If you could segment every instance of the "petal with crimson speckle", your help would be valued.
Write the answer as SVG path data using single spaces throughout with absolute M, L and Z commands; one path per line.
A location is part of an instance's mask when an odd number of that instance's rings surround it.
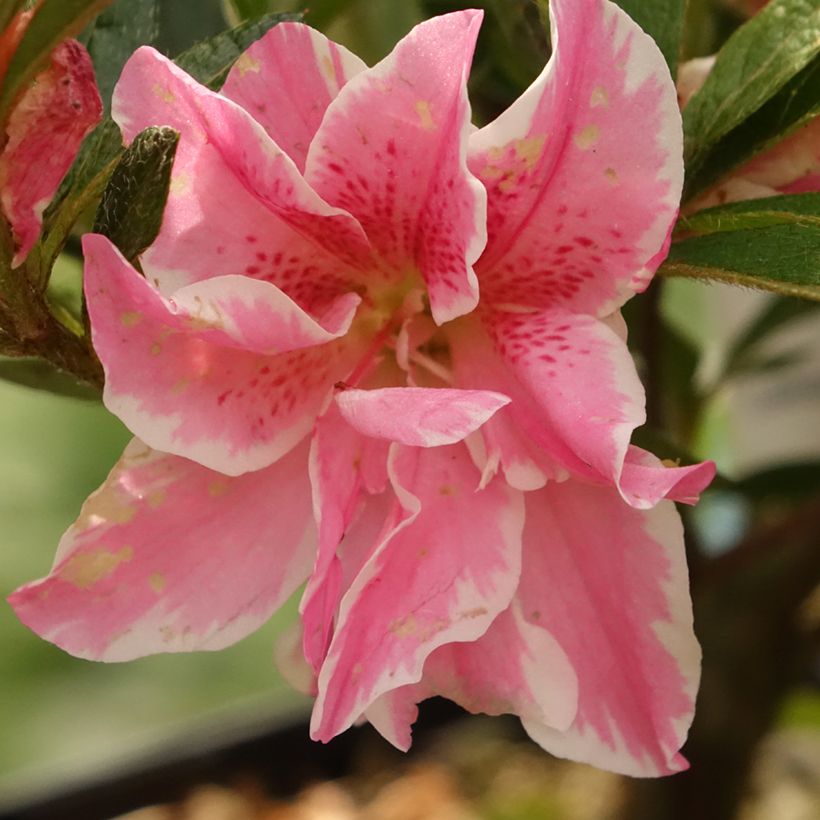
M 653 40 L 613 3 L 603 0 L 554 0 L 550 3 L 555 49 L 546 69 L 526 92 L 495 121 L 471 136 L 469 166 L 488 188 L 488 245 L 477 266 L 484 302 L 517 304 L 542 308 L 559 305 L 602 316 L 612 311 L 637 291 L 643 290 L 666 252 L 670 233 L 676 217 L 683 182 L 682 131 L 675 90 L 664 59 Z
M 14 232 L 16 250 L 12 265 L 16 266 L 22 263 L 39 236 L 43 213 L 75 158 L 83 138 L 100 122 L 102 106 L 90 58 L 84 47 L 74 40 L 68 40 L 58 46 L 51 55 L 49 64 L 23 93 L 12 109 L 6 128 L 7 141 L 0 155 L 0 205 Z
M 308 149 L 329 104 L 350 79 L 367 68 L 365 63 L 342 46 L 330 40 L 318 31 L 299 23 L 284 22 L 277 25 L 249 47 L 233 66 L 220 93 L 239 104 L 254 117 L 303 172 Z
M 405 510 L 405 516 L 365 563 L 342 599 L 335 633 L 318 679 L 318 693 L 311 724 L 312 737 L 325 741 L 352 725 L 372 703 L 389 690 L 420 681 L 426 657 L 438 647 L 451 642 L 476 640 L 509 604 L 518 581 L 523 505 L 522 495 L 498 479 L 476 493 L 479 475 L 462 444 L 424 449 L 392 445 L 390 466 L 392 485 Z
M 700 672 L 700 651 L 693 630 L 682 527 L 673 503 L 665 501 L 647 512 L 627 506 L 615 489 L 571 481 L 549 484 L 543 490 L 528 494 L 521 582 L 518 594 L 524 616 L 530 623 L 549 632 L 566 653 L 576 673 L 579 687 L 578 711 L 571 727 L 563 732 L 526 718 L 523 725 L 535 741 L 553 754 L 635 776 L 662 776 L 687 767 L 679 752 L 691 721 Z
M 87 500 L 79 519 L 62 538 L 53 570 L 47 577 L 18 589 L 9 599 L 20 619 L 40 635 L 78 657 L 119 662 L 148 654 L 222 648 L 239 640 L 260 627 L 308 575 L 315 551 L 315 533 L 311 516 L 307 472 L 307 444 L 299 447 L 272 467 L 234 479 L 187 460 L 152 450 L 134 439 L 104 485 Z
M 431 19 L 414 28 L 381 63 L 353 77 L 329 106 L 308 154 L 305 176 L 324 199 L 356 215 L 380 256 L 382 274 L 397 279 L 416 269 L 427 284 L 433 317 L 439 324 L 473 310 L 478 301 L 478 286 L 472 267 L 485 245 L 486 193 L 466 167 L 466 142 L 470 127 L 470 111 L 466 93 L 466 81 L 482 12 L 463 11 Z
M 340 298 L 328 330 L 307 314 L 272 284 L 243 277 L 222 277 L 191 285 L 177 292 L 174 300 L 163 299 L 124 259 L 106 238 L 91 234 L 84 238 L 86 294 L 95 346 L 106 373 L 104 400 L 108 408 L 150 445 L 233 475 L 267 466 L 292 448 L 310 429 L 334 382 L 346 372 L 351 341 L 337 338 L 346 332 L 359 297 L 353 294 Z
M 127 62 L 114 93 L 112 113 L 128 140 L 148 126 L 162 124 L 176 128 L 181 133 L 161 235 L 143 259 L 148 278 L 159 278 L 165 292 L 173 287 L 211 275 L 233 273 L 283 280 L 291 257 L 302 278 L 314 279 L 337 270 L 347 274 L 347 280 L 370 262 L 369 244 L 359 224 L 352 215 L 325 202 L 305 181 L 292 159 L 277 145 L 251 115 L 234 102 L 203 87 L 152 48 L 142 46 Z M 183 247 L 172 247 L 183 235 Z
M 567 471 L 588 479 L 619 483 L 632 430 L 644 422 L 644 393 L 625 343 L 609 326 L 592 317 L 555 310 L 532 313 L 482 310 L 482 322 L 463 323 L 461 328 L 450 333 L 457 383 L 497 390 L 511 397 L 512 402 L 497 415 L 497 426 L 508 426 L 501 434 L 489 424 L 490 447 L 507 447 L 501 450 L 502 466 L 512 461 L 513 467 L 530 464 L 533 475 L 529 490 L 538 486 L 536 468 L 545 476 L 564 477 Z

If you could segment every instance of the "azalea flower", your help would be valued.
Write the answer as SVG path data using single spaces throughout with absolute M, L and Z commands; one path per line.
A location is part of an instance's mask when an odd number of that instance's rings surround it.
M 43 213 L 73 161 L 85 136 L 98 124 L 102 115 L 102 106 L 90 58 L 84 47 L 76 40 L 65 40 L 53 50 L 46 66 L 16 100 L 0 137 L 0 211 L 12 228 L 15 245 L 13 267 L 23 262 L 39 236 Z M 10 61 L 31 19 L 37 13 L 36 9 L 19 12 L 0 36 L 0 84 L 4 78 Z
M 633 774 L 658 775 L 679 769 L 699 675 L 680 521 L 670 498 L 692 503 L 713 474 L 712 464 L 670 468 L 628 442 L 644 418 L 644 400 L 617 309 L 647 284 L 666 251 L 682 184 L 681 129 L 673 84 L 656 45 L 616 6 L 604 0 L 552 0 L 553 55 L 544 72 L 509 110 L 482 130 L 471 126 L 466 81 L 482 12 L 460 11 L 421 23 L 372 69 L 310 27 L 281 23 L 240 57 L 219 94 L 206 90 L 152 49 L 142 48 L 128 61 L 115 93 L 113 111 L 128 141 L 148 125 L 167 124 L 182 132 L 162 231 L 141 259 L 144 279 L 103 236 L 85 236 L 86 291 L 95 344 L 106 371 L 105 403 L 138 437 L 62 539 L 50 576 L 17 590 L 11 600 L 21 619 L 44 637 L 80 657 L 124 661 L 147 653 L 226 647 L 261 625 L 302 583 L 301 630 L 287 670 L 316 695 L 311 733 L 324 741 L 365 718 L 398 747 L 407 749 L 418 700 L 441 693 L 473 711 L 517 713 L 536 742 L 554 753 Z

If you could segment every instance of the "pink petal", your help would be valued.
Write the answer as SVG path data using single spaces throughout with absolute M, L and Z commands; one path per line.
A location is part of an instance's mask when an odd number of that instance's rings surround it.
M 548 631 L 566 652 L 579 680 L 578 712 L 571 728 L 562 733 L 537 721 L 524 720 L 526 730 L 542 747 L 558 755 L 631 775 L 648 776 L 667 774 L 687 767 L 679 752 L 692 718 L 700 668 L 700 650 L 694 636 L 681 522 L 672 502 L 663 502 L 649 512 L 629 508 L 613 489 L 567 481 L 527 495 L 524 554 L 519 595 L 526 620 Z
M 255 43 L 237 60 L 221 90 L 222 94 L 237 103 L 254 116 L 272 138 L 293 160 L 300 171 L 304 171 L 307 151 L 329 104 L 350 79 L 367 68 L 366 64 L 342 46 L 328 39 L 321 33 L 302 24 L 285 22 L 277 25 Z
M 381 63 L 353 78 L 330 105 L 308 153 L 306 177 L 327 201 L 356 215 L 381 257 L 383 274 L 393 279 L 417 270 L 427 284 L 433 316 L 439 324 L 473 310 L 478 300 L 478 286 L 472 266 L 485 244 L 485 191 L 466 168 L 466 142 L 470 127 L 470 111 L 466 91 L 466 81 L 482 12 L 463 11 L 434 18 L 414 28 Z
M 153 451 L 137 440 L 131 443 L 104 485 L 85 503 L 80 518 L 63 537 L 51 574 L 18 590 L 9 598 L 19 617 L 38 634 L 76 656 L 119 662 L 152 653 L 224 648 L 255 630 L 288 598 L 309 572 L 315 549 L 306 466 L 307 445 L 298 448 L 270 468 L 233 479 L 181 458 Z
M 312 737 L 326 741 L 348 727 L 383 693 L 420 680 L 425 659 L 437 647 L 453 641 L 475 641 L 509 603 L 518 580 L 523 504 L 521 495 L 499 480 L 476 493 L 479 476 L 462 445 L 421 450 L 392 445 L 391 481 L 407 514 L 369 558 L 343 598 L 332 643 L 320 673 L 311 729 Z
M 462 440 L 481 426 L 502 407 L 509 403 L 509 398 L 499 393 L 479 390 L 456 390 L 437 388 L 398 387 L 369 390 L 349 389 L 336 394 L 336 402 L 342 415 L 349 424 L 364 435 L 395 441 L 409 446 L 432 447 L 455 443 Z
M 543 308 L 558 305 L 603 316 L 624 302 L 633 292 L 643 290 L 666 252 L 667 241 L 677 213 L 683 178 L 681 122 L 673 83 L 658 47 L 627 15 L 607 0 L 553 0 L 550 5 L 555 51 L 543 73 L 510 109 L 470 138 L 470 168 L 488 188 L 488 247 L 477 267 L 485 300 Z
M 115 89 L 112 112 L 129 140 L 145 127 L 162 123 L 178 129 L 182 136 L 175 161 L 170 194 L 159 239 L 143 259 L 145 272 L 167 292 L 183 284 L 221 274 L 242 274 L 274 281 L 295 298 L 318 278 L 322 286 L 349 281 L 357 269 L 366 266 L 370 257 L 369 245 L 358 222 L 347 212 L 326 204 L 304 180 L 295 164 L 254 119 L 237 104 L 201 86 L 153 49 L 144 46 L 130 58 Z
M 233 475 L 269 465 L 284 454 L 307 433 L 333 385 L 348 369 L 348 342 L 336 339 L 346 331 L 358 298 L 354 293 L 342 298 L 329 329 L 316 322 L 272 284 L 235 276 L 212 279 L 179 290 L 172 301 L 163 298 L 126 262 L 110 242 L 97 234 L 84 237 L 86 297 L 92 322 L 94 344 L 106 371 L 105 405 L 152 447 L 193 459 L 206 466 Z
M 317 674 L 329 646 L 336 609 L 342 596 L 344 568 L 337 551 L 359 508 L 360 494 L 367 491 L 368 463 L 381 461 L 386 472 L 387 444 L 367 439 L 345 422 L 334 403 L 318 421 L 313 434 L 310 455 L 310 469 L 314 513 L 319 531 L 319 545 L 316 562 L 299 607 L 305 628 L 303 642 L 305 658 Z
M 49 65 L 21 95 L 11 112 L 6 128 L 7 141 L 0 155 L 0 202 L 3 214 L 12 226 L 16 248 L 13 267 L 21 264 L 37 240 L 41 228 L 43 212 L 52 199 L 62 179 L 74 160 L 83 139 L 101 120 L 102 107 L 90 58 L 84 47 L 73 39 L 59 45 L 51 55 Z
M 471 642 L 450 643 L 436 649 L 425 662 L 422 683 L 402 687 L 386 693 L 365 714 L 381 734 L 398 748 L 407 751 L 411 741 L 411 727 L 417 716 L 416 703 L 433 695 L 448 697 L 472 713 L 498 714 L 516 714 L 523 720 L 530 720 L 564 732 L 572 725 L 577 709 L 578 685 L 575 673 L 563 649 L 547 631 L 526 621 L 516 601 L 498 616 L 484 635 Z
M 451 334 L 457 383 L 499 391 L 511 397 L 511 404 L 487 425 L 488 447 L 499 451 L 505 470 L 524 470 L 524 479 L 533 479 L 526 489 L 537 488 L 537 470 L 543 476 L 564 477 L 567 471 L 591 479 L 618 483 L 632 430 L 644 421 L 643 391 L 624 341 L 604 323 L 591 317 L 555 310 L 536 313 L 483 311 L 483 332 L 476 322 Z M 507 429 L 499 432 L 502 423 Z
M 666 465 L 653 455 L 634 446 L 630 446 L 627 452 L 620 484 L 622 493 L 632 506 L 643 509 L 650 508 L 664 497 L 684 504 L 696 504 L 702 491 L 710 484 L 715 475 L 716 469 L 714 462 L 708 461 L 683 467 Z

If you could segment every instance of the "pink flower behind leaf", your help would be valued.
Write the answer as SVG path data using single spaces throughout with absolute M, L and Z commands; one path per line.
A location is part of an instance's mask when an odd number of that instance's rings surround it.
M 120 660 L 153 652 L 217 648 L 253 630 L 303 581 L 301 656 L 288 678 L 304 680 L 316 697 L 311 734 L 325 741 L 365 717 L 395 745 L 407 748 L 418 700 L 441 693 L 473 711 L 517 713 L 536 742 L 558 754 L 633 774 L 660 775 L 684 766 L 678 752 L 692 714 L 700 654 L 692 630 L 680 521 L 669 498 L 693 503 L 714 472 L 710 464 L 671 469 L 628 443 L 633 429 L 643 422 L 643 398 L 617 308 L 646 285 L 666 250 L 682 182 L 680 123 L 672 84 L 656 45 L 606 0 L 553 0 L 554 55 L 541 77 L 509 111 L 481 131 L 471 127 L 465 86 L 481 12 L 457 12 L 420 24 L 373 69 L 305 25 L 281 23 L 240 58 L 220 94 L 209 92 L 151 49 L 140 49 L 128 63 L 115 93 L 114 112 L 128 139 L 150 124 L 169 124 L 182 132 L 162 232 L 142 258 L 143 279 L 102 236 L 86 236 L 86 289 L 95 343 L 106 371 L 105 402 L 139 437 L 63 539 L 51 575 L 16 591 L 11 600 L 21 618 L 43 636 L 81 657 Z
M 75 158 L 83 139 L 101 120 L 102 106 L 90 58 L 84 47 L 75 40 L 66 40 L 53 51 L 46 66 L 16 100 L 0 137 L 0 209 L 13 230 L 15 252 L 12 264 L 16 266 L 23 262 L 39 236 L 43 213 Z M 0 36 L 0 83 L 8 61 L 22 34 L 29 18 L 34 12 L 21 12 Z

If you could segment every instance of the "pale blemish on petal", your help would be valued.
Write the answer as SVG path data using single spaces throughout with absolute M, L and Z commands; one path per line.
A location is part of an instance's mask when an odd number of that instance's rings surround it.
M 228 492 L 229 488 L 228 482 L 221 480 L 214 480 L 208 484 L 208 494 L 212 497 L 218 497 L 223 495 Z
M 575 135 L 574 140 L 576 146 L 582 150 L 589 150 L 598 140 L 600 136 L 600 131 L 597 125 L 592 124 L 586 127 L 581 131 Z
M 155 84 L 152 89 L 153 93 L 164 102 L 168 104 L 174 104 L 177 100 L 176 96 L 166 87 L 159 84 Z
M 247 73 L 259 73 L 261 69 L 261 62 L 249 53 L 245 51 L 237 60 L 234 67 L 239 71 L 240 77 L 244 77 Z
M 426 100 L 418 100 L 415 104 L 415 110 L 420 120 L 421 126 L 424 130 L 432 130 L 436 127 L 432 115 L 430 102 Z
M 148 582 L 150 587 L 156 594 L 160 594 L 164 591 L 166 584 L 166 578 L 162 573 L 154 572 L 149 577 Z
M 150 493 L 147 497 L 148 504 L 152 509 L 156 509 L 163 505 L 166 499 L 166 491 L 159 489 Z
M 522 139 L 516 140 L 514 144 L 515 151 L 518 158 L 523 161 L 528 169 L 532 168 L 541 158 L 546 138 L 543 134 Z
M 601 86 L 597 86 L 593 91 L 590 98 L 590 106 L 594 108 L 597 107 L 608 107 L 609 103 L 609 97 L 605 88 Z
M 143 317 L 142 313 L 138 311 L 128 311 L 121 314 L 120 319 L 121 324 L 125 327 L 132 327 L 140 323 Z
M 132 560 L 134 553 L 133 547 L 127 546 L 115 552 L 104 550 L 78 554 L 72 557 L 60 571 L 59 576 L 65 581 L 83 589 L 88 589 L 100 581 L 112 574 L 121 563 Z

